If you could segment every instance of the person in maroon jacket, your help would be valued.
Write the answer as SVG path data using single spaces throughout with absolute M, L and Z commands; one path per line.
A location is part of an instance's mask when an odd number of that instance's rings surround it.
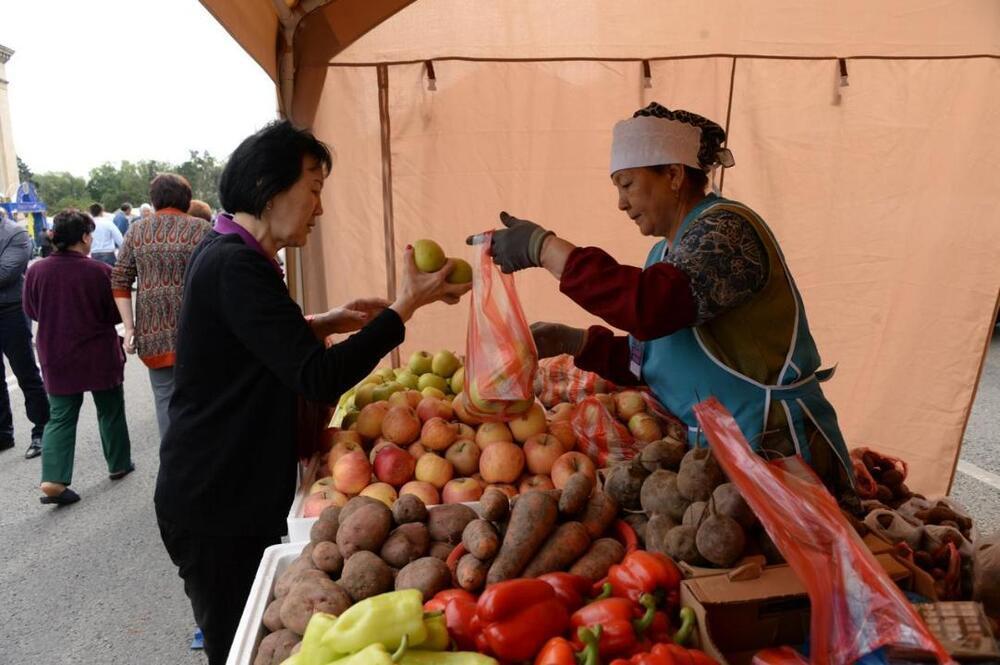
M 95 223 L 90 216 L 78 210 L 68 208 L 54 217 L 53 242 L 57 252 L 29 267 L 26 275 L 23 303 L 26 314 L 38 323 L 36 346 L 51 413 L 43 435 L 42 456 L 41 503 L 63 505 L 79 502 L 80 496 L 69 488 L 72 478 L 77 423 L 84 392 L 91 392 L 95 402 L 103 451 L 112 481 L 122 478 L 133 470 L 124 404 L 123 387 L 125 355 L 116 328 L 121 319 L 112 295 L 109 266 L 89 257 Z

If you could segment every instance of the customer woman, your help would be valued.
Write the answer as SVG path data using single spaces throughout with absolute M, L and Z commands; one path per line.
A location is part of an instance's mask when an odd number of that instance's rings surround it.
M 819 386 L 833 374 L 820 369 L 820 360 L 797 288 L 776 239 L 761 217 L 746 205 L 706 192 L 710 170 L 733 164 L 721 126 L 698 115 L 653 103 L 614 126 L 610 175 L 618 193 L 618 205 L 642 235 L 658 238 L 643 268 L 622 265 L 597 247 L 578 247 L 531 222 L 500 213 L 505 228 L 495 233 L 491 255 L 506 273 L 540 265 L 558 279 L 561 293 L 629 336 L 618 336 L 601 325 L 584 330 L 554 323 L 537 323 L 531 328 L 541 357 L 570 353 L 578 366 L 624 385 L 646 383 L 662 403 L 688 425 L 690 445 L 704 445 L 692 407 L 701 400 L 714 395 L 731 411 L 752 447 L 769 456 L 802 455 L 837 497 L 852 505 L 855 500 L 852 471 L 835 412 Z
M 264 548 L 279 542 L 294 492 L 296 455 L 294 433 L 297 396 L 330 404 L 370 372 L 379 360 L 404 340 L 404 324 L 420 306 L 440 300 L 455 304 L 470 286 L 446 284 L 451 262 L 436 274 L 417 271 L 410 248 L 405 252 L 398 296 L 391 304 L 377 298 L 358 300 L 308 320 L 289 296 L 275 254 L 284 247 L 302 247 L 322 210 L 321 192 L 332 163 L 327 148 L 307 132 L 280 121 L 244 140 L 231 156 L 220 180 L 220 199 L 225 211 L 190 258 L 179 321 L 174 392 L 169 411 L 170 425 L 162 444 L 155 502 L 162 539 L 183 580 L 198 624 L 202 628 L 210 664 L 224 663 Z M 354 335 L 327 349 L 321 340 L 330 334 L 358 331 Z M 364 269 L 364 258 L 343 269 Z
M 96 406 L 99 430 L 104 454 L 111 479 L 120 479 L 133 470 L 122 386 L 125 357 L 116 328 L 120 318 L 111 293 L 111 267 L 89 257 L 95 225 L 90 215 L 71 208 L 59 213 L 54 218 L 52 242 L 56 252 L 28 268 L 25 279 L 23 306 L 28 316 L 38 322 L 36 346 L 50 407 L 50 418 L 43 433 L 41 503 L 63 505 L 79 501 L 79 495 L 68 487 L 72 481 L 77 422 L 84 392 L 91 392 Z

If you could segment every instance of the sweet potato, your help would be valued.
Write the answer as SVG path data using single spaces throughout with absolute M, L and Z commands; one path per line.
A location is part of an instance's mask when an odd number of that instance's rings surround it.
M 588 476 L 581 473 L 573 473 L 565 483 L 562 494 L 559 499 L 558 508 L 563 515 L 574 516 L 581 512 L 585 507 L 594 487 L 594 481 Z
M 676 472 L 687 450 L 686 446 L 683 442 L 670 438 L 665 438 L 648 444 L 641 450 L 638 459 L 647 472 L 653 472 L 659 469 L 663 469 Z
M 480 560 L 471 554 L 465 554 L 460 559 L 457 565 L 454 580 L 457 585 L 461 588 L 474 593 L 480 591 L 485 585 L 487 575 L 489 567 L 489 562 Z
M 426 522 L 428 517 L 428 511 L 426 506 L 420 498 L 415 495 L 410 494 L 406 494 L 399 497 L 394 503 L 392 507 L 392 512 L 395 523 L 398 525 L 417 522 Z
M 438 542 L 432 542 L 429 551 L 429 556 L 445 561 L 447 560 L 451 553 L 456 547 L 448 543 Z
M 558 514 L 558 502 L 544 492 L 530 491 L 521 495 L 512 509 L 511 515 L 499 553 L 490 568 L 487 578 L 487 585 L 518 577 L 554 529 Z
M 484 519 L 494 522 L 499 522 L 504 520 L 508 517 L 510 510 L 510 501 L 506 494 L 498 490 L 492 489 L 488 489 L 483 494 L 480 499 L 481 512 Z
M 584 555 L 573 564 L 568 572 L 585 577 L 593 582 L 597 582 L 607 576 L 608 571 L 611 566 L 620 562 L 625 557 L 625 548 L 621 543 L 612 538 L 602 538 L 595 541 Z
M 670 516 L 662 513 L 658 513 L 651 516 L 647 525 L 646 532 L 646 549 L 652 551 L 667 554 L 666 539 L 669 532 L 679 524 Z
M 714 489 L 725 481 L 725 477 L 710 449 L 706 448 L 694 448 L 687 453 L 681 463 L 677 478 L 677 488 L 681 495 L 688 501 L 708 501 Z
M 616 501 L 606 493 L 597 489 L 590 497 L 582 515 L 580 521 L 587 531 L 592 540 L 600 538 L 617 517 L 619 508 Z
M 445 542 L 456 546 L 462 539 L 462 534 L 467 524 L 478 517 L 473 509 L 461 504 L 448 504 L 435 506 L 429 510 L 428 527 L 432 541 Z
M 425 602 L 441 591 L 451 587 L 451 574 L 446 564 L 442 561 L 434 557 L 423 557 L 408 564 L 400 570 L 395 579 L 395 590 L 414 588 L 419 589 L 422 593 Z
M 323 541 L 317 544 L 312 553 L 312 560 L 316 568 L 330 575 L 337 576 L 342 569 L 344 561 L 338 547 L 335 543 Z
M 280 630 L 285 627 L 280 618 L 280 609 L 284 599 L 282 598 L 276 598 L 268 604 L 265 610 L 262 621 L 265 628 L 272 632 Z
M 288 629 L 281 629 L 264 637 L 259 646 L 252 665 L 279 665 L 291 655 L 292 650 L 301 640 L 301 636 Z
M 317 520 L 312 526 L 310 530 L 310 542 L 314 544 L 322 542 L 335 542 L 339 524 L 339 514 L 340 508 L 336 506 L 329 506 L 322 512 Z
M 709 562 L 720 567 L 728 567 L 735 563 L 742 556 L 746 542 L 745 532 L 736 520 L 722 515 L 711 515 L 702 522 L 697 531 L 696 538 L 696 546 L 699 553 Z
M 483 519 L 470 521 L 463 531 L 462 542 L 468 552 L 482 561 L 488 561 L 493 559 L 499 549 L 500 543 L 498 534 L 491 522 Z
M 302 580 L 293 585 L 283 602 L 279 613 L 282 623 L 289 629 L 300 635 L 304 634 L 305 629 L 313 613 L 318 612 L 325 612 L 336 616 L 342 613 L 352 604 L 351 598 L 341 586 L 327 578 L 311 578 Z
M 677 486 L 678 475 L 670 471 L 664 470 L 658 470 L 649 475 L 643 485 L 641 493 L 641 501 L 642 509 L 649 515 L 660 513 L 669 515 L 676 521 L 681 520 L 687 508 L 689 503 L 680 493 Z
M 344 565 L 339 583 L 355 603 L 369 597 L 390 591 L 393 587 L 393 570 L 376 554 L 362 550 L 347 560 Z
M 590 546 L 591 539 L 586 526 L 579 522 L 566 522 L 556 528 L 538 552 L 528 564 L 522 575 L 529 578 L 537 577 L 546 573 L 565 570 L 586 552 Z
M 743 498 L 739 491 L 733 483 L 726 482 L 716 487 L 712 494 L 712 501 L 715 513 L 733 518 L 746 530 L 758 522 L 755 514 Z
M 627 510 L 638 510 L 640 506 L 640 494 L 643 482 L 649 474 L 638 460 L 634 460 L 617 464 L 608 471 L 603 490 L 616 501 L 618 505 Z
M 388 507 L 380 501 L 373 501 L 357 507 L 341 519 L 336 541 L 345 560 L 349 560 L 357 551 L 379 552 L 390 531 L 392 524 L 392 516 Z M 367 497 L 355 497 L 352 501 Z
M 427 555 L 430 547 L 430 538 L 428 530 L 425 524 L 418 522 L 410 522 L 401 525 L 391 532 L 383 546 L 380 553 L 382 559 L 391 566 L 395 568 L 401 568 L 412 561 Z

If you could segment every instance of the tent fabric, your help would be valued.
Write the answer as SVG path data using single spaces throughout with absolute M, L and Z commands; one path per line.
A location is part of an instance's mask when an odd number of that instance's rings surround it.
M 837 376 L 824 387 L 838 411 L 849 446 L 869 445 L 910 461 L 911 487 L 929 494 L 948 491 L 1000 293 L 1000 196 L 996 185 L 1000 154 L 1000 130 L 992 119 L 1000 105 L 1000 4 L 988 1 L 806 2 L 568 2 L 417 0 L 389 17 L 371 12 L 373 29 L 338 51 L 325 45 L 295 44 L 301 53 L 330 51 L 330 63 L 297 61 L 293 116 L 335 147 L 338 161 L 324 193 L 325 214 L 303 254 L 304 307 L 315 312 L 361 295 L 388 292 L 387 240 L 397 261 L 405 244 L 423 236 L 437 239 L 451 256 L 468 256 L 464 236 L 496 225 L 499 210 L 537 221 L 577 244 L 602 246 L 623 262 L 640 265 L 650 245 L 617 206 L 607 169 L 613 123 L 652 101 L 702 114 L 728 127 L 736 165 L 724 175 L 724 194 L 757 209 L 777 235 L 803 296 L 825 365 L 837 365 Z M 464 347 L 468 309 L 437 304 L 420 310 L 410 323 L 402 352 Z M 549 274 L 536 270 L 518 274 L 517 283 L 528 318 L 587 325 L 595 319 L 561 295 Z M 305 17 L 314 26 L 337 2 Z M 643 60 L 648 59 L 649 86 L 645 88 Z M 436 90 L 428 89 L 431 58 Z M 847 88 L 838 58 L 846 58 Z
M 202 4 L 277 84 L 278 78 L 277 47 L 279 24 L 272 0 L 203 0 Z

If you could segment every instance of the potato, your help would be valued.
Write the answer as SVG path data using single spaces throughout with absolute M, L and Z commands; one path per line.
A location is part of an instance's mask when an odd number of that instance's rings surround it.
M 275 598 L 266 608 L 263 617 L 262 622 L 265 628 L 272 632 L 275 632 L 285 627 L 280 618 L 280 609 L 283 602 L 283 598 Z
M 727 482 L 716 487 L 712 494 L 712 498 L 715 513 L 733 518 L 746 530 L 758 522 L 755 514 L 743 498 L 733 483 Z
M 566 522 L 556 528 L 539 551 L 529 563 L 522 574 L 523 577 L 532 578 L 551 572 L 566 570 L 573 563 L 587 551 L 591 543 L 591 538 L 586 527 L 581 522 Z
M 464 554 L 458 562 L 454 578 L 455 583 L 461 588 L 474 593 L 480 591 L 485 585 L 487 575 L 489 567 L 489 562 L 481 560 L 471 554 Z
M 349 560 L 356 552 L 361 551 L 379 552 L 389 534 L 392 524 L 392 516 L 388 507 L 380 501 L 373 501 L 360 506 L 349 512 L 346 518 L 341 519 L 336 541 L 341 553 L 345 560 Z
M 327 575 L 317 569 L 311 558 L 311 554 L 312 548 L 309 548 L 309 554 L 303 551 L 276 580 L 274 590 L 274 594 L 276 598 L 284 597 L 288 592 L 290 588 L 300 575 L 308 571 L 315 571 L 323 576 Z
M 690 504 L 682 517 L 681 524 L 691 526 L 697 527 L 706 515 L 708 504 L 702 501 L 698 501 Z
M 340 508 L 339 515 L 339 521 L 342 525 L 348 519 L 353 512 L 367 505 L 381 504 L 382 502 L 370 497 L 360 495 L 351 498 L 345 505 Z
M 321 542 L 334 542 L 339 528 L 339 507 L 334 506 L 330 506 L 322 512 L 320 516 L 310 529 L 310 542 L 314 545 Z
M 677 487 L 682 496 L 689 501 L 708 501 L 714 489 L 725 481 L 725 477 L 714 456 L 709 448 L 694 448 L 687 453 L 682 461 L 678 472 Z
M 510 500 L 503 492 L 493 489 L 487 489 L 480 498 L 480 505 L 483 518 L 495 522 L 499 522 L 504 520 L 508 517 L 510 510 Z
M 344 565 L 340 580 L 340 584 L 353 601 L 357 602 L 369 597 L 390 591 L 393 587 L 393 570 L 379 556 L 371 552 L 362 550 L 358 552 L 347 560 Z
M 640 494 L 643 483 L 648 473 L 638 460 L 619 463 L 610 469 L 604 483 L 604 491 L 616 501 L 618 505 L 627 510 L 640 510 Z
M 339 575 L 343 566 L 344 561 L 337 545 L 332 542 L 321 542 L 317 544 L 312 553 L 312 560 L 317 569 L 334 576 Z
M 650 517 L 646 530 L 646 549 L 652 551 L 670 555 L 666 546 L 666 538 L 668 533 L 679 524 L 673 518 L 666 514 L 658 513 Z
M 399 525 L 417 522 L 427 522 L 428 511 L 426 506 L 420 498 L 412 494 L 406 494 L 399 497 L 394 503 L 392 507 L 392 512 L 395 523 Z
M 442 561 L 434 557 L 423 557 L 412 562 L 402 568 L 396 576 L 395 585 L 396 590 L 414 588 L 421 590 L 425 602 L 441 591 L 451 587 L 451 574 L 446 564 Z
M 646 471 L 650 473 L 660 469 L 670 470 L 676 472 L 687 450 L 687 446 L 683 442 L 670 438 L 665 438 L 648 444 L 641 450 L 638 459 Z
M 593 582 L 597 582 L 607 576 L 609 568 L 613 565 L 618 563 L 625 557 L 625 548 L 621 543 L 612 538 L 602 538 L 595 541 L 581 558 L 577 560 L 569 570 L 570 573 L 583 576 Z
M 287 629 L 282 629 L 265 636 L 259 645 L 253 665 L 279 665 L 289 657 L 294 647 L 300 643 L 302 637 Z
M 590 477 L 580 473 L 574 473 L 567 480 L 563 488 L 563 492 L 559 499 L 558 508 L 563 515 L 574 516 L 581 512 L 585 507 L 594 487 L 594 482 Z
M 624 516 L 623 519 L 633 530 L 636 534 L 638 540 L 641 545 L 645 545 L 646 531 L 649 519 L 644 513 L 631 513 Z
M 701 524 L 697 530 L 696 539 L 696 546 L 699 553 L 709 562 L 720 567 L 728 567 L 738 561 L 742 555 L 746 544 L 746 536 L 741 526 L 732 518 L 721 515 L 710 515 Z
M 499 548 L 500 544 L 499 535 L 491 522 L 483 519 L 470 521 L 463 531 L 462 542 L 468 552 L 483 562 L 492 560 Z
M 314 612 L 325 612 L 337 616 L 351 606 L 351 598 L 341 586 L 327 578 L 310 578 L 301 580 L 292 586 L 280 609 L 280 619 L 287 628 L 300 635 L 304 634 L 307 625 Z
M 448 543 L 438 542 L 432 542 L 429 551 L 429 556 L 445 561 L 447 560 L 451 553 L 456 547 Z
M 618 514 L 619 507 L 616 501 L 608 494 L 600 490 L 596 490 L 590 498 L 581 517 L 580 521 L 586 529 L 591 539 L 594 540 L 602 536 L 615 520 Z
M 699 552 L 696 543 L 697 528 L 692 525 L 679 525 L 667 532 L 664 542 L 665 553 L 673 559 L 693 565 L 702 565 L 706 562 Z
M 461 504 L 447 504 L 435 506 L 429 510 L 428 527 L 432 540 L 438 542 L 446 542 L 452 545 L 457 545 L 462 539 L 463 532 L 468 523 L 474 520 L 478 517 L 473 509 Z
M 649 475 L 643 485 L 641 493 L 641 501 L 642 509 L 649 515 L 660 513 L 668 515 L 676 521 L 681 520 L 690 502 L 680 494 L 678 487 L 678 474 L 664 470 L 658 470 Z
M 427 555 L 430 547 L 430 538 L 427 526 L 420 522 L 412 522 L 402 524 L 390 533 L 381 550 L 381 558 L 392 567 L 401 568 L 412 561 Z
M 521 495 L 512 509 L 511 516 L 499 552 L 488 573 L 487 585 L 518 577 L 554 529 L 558 514 L 558 501 L 544 492 L 530 491 Z

